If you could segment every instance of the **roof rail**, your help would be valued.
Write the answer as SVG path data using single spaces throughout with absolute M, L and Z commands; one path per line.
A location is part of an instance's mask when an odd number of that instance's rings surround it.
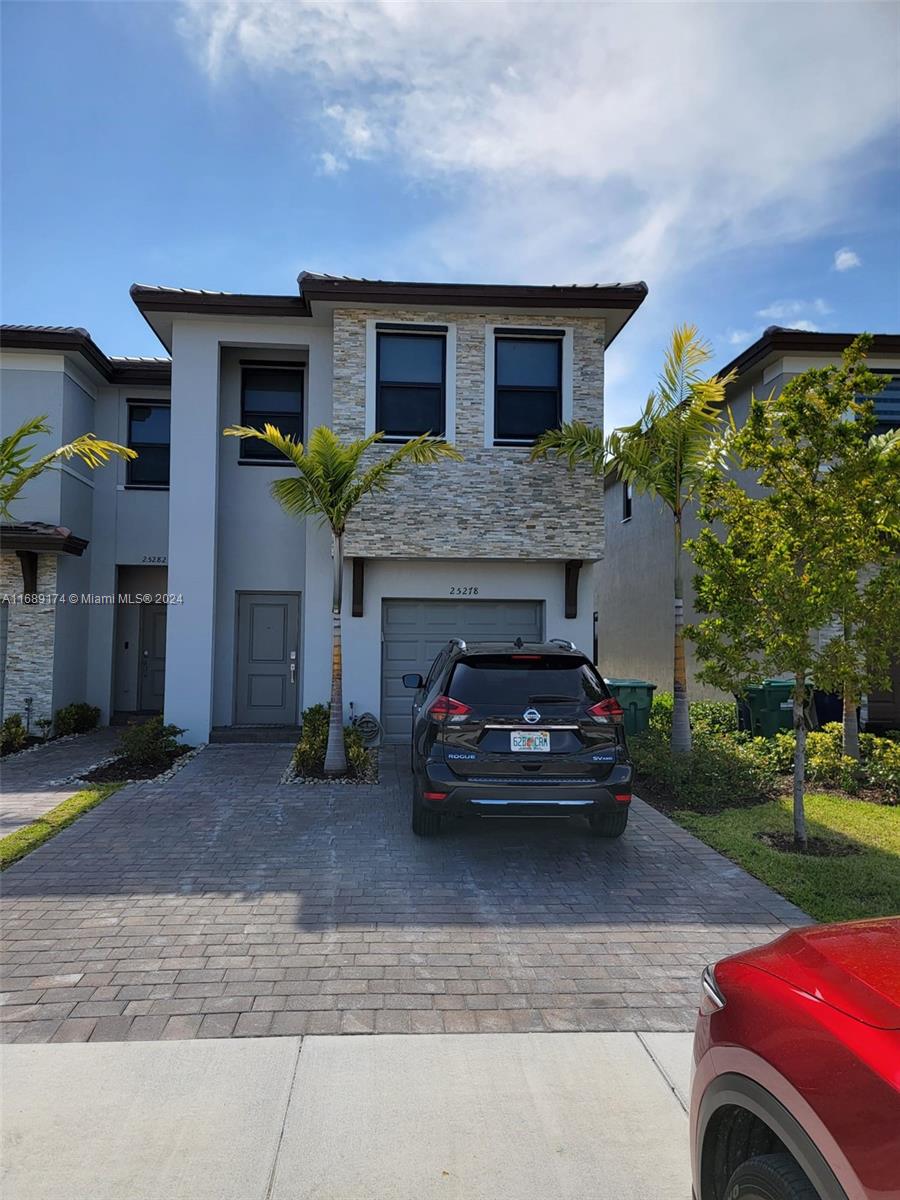
M 556 644 L 575 652 L 577 648 L 574 642 L 570 640 L 558 638 L 549 639 L 549 644 Z
M 467 645 L 464 639 L 455 637 L 449 639 L 449 644 L 458 646 L 463 653 L 467 650 Z

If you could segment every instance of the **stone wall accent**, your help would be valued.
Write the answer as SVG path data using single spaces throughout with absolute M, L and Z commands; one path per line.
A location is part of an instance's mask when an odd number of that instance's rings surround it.
M 31 729 L 36 732 L 35 720 L 53 715 L 53 670 L 55 635 L 55 606 L 49 603 L 24 605 L 13 601 L 23 593 L 23 581 L 20 561 L 14 552 L 0 553 L 0 598 L 8 598 L 8 632 L 2 718 L 18 712 L 25 720 L 25 698 L 32 698 Z M 39 594 L 51 595 L 57 591 L 57 559 L 55 555 L 38 555 L 37 586 Z
M 484 446 L 485 325 L 571 327 L 573 331 L 573 417 L 602 426 L 605 320 L 563 315 L 417 311 L 382 309 L 337 309 L 334 314 L 333 425 L 340 438 L 363 437 L 365 430 L 366 321 L 373 319 L 456 325 L 457 338 L 456 385 L 456 444 L 466 461 L 405 469 L 384 492 L 366 499 L 350 522 L 345 542 L 346 555 L 381 558 L 599 559 L 604 551 L 603 484 L 582 467 L 571 473 L 558 462 L 528 463 L 528 449 Z M 369 461 L 391 449 L 379 446 L 369 452 Z

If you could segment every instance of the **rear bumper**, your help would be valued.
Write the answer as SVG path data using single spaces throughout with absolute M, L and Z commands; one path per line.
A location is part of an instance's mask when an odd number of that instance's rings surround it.
M 427 809 L 452 815 L 521 816 L 567 816 L 620 810 L 630 802 L 633 779 L 633 769 L 630 764 L 617 764 L 603 781 L 589 780 L 568 781 L 561 777 L 551 782 L 524 782 L 519 779 L 479 777 L 466 779 L 458 776 L 443 762 L 428 762 L 417 782 L 422 803 Z M 442 799 L 429 798 L 428 793 L 442 794 Z

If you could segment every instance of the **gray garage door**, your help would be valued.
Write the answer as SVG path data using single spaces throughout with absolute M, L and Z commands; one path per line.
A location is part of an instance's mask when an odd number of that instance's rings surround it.
M 409 738 L 412 693 L 403 687 L 401 676 L 407 672 L 418 672 L 424 676 L 437 654 L 452 636 L 469 640 L 512 640 L 520 636 L 525 640 L 540 640 L 543 635 L 543 603 L 539 601 L 418 600 L 384 600 L 383 606 L 382 695 L 381 716 L 387 742 L 403 742 Z

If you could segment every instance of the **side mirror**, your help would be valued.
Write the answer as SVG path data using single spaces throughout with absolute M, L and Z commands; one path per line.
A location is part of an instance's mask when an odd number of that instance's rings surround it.
M 424 682 L 423 678 L 420 674 L 410 673 L 402 675 L 402 681 L 405 688 L 417 690 L 421 688 Z

